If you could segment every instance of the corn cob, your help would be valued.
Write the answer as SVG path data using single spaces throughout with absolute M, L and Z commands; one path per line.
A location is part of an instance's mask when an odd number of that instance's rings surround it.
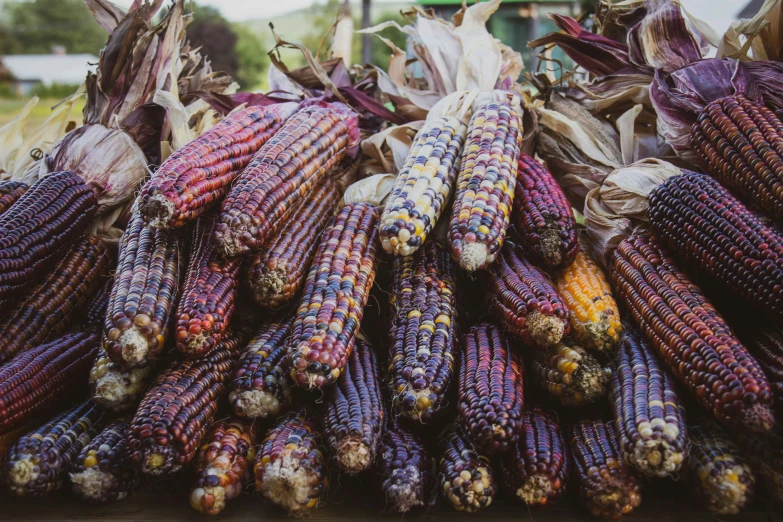
M 334 381 L 340 374 L 352 349 L 375 276 L 377 260 L 377 231 L 378 209 L 367 203 L 354 203 L 344 206 L 325 230 L 318 250 L 311 266 L 294 322 L 289 347 L 289 353 L 292 379 L 302 388 L 322 387 Z
M 769 380 L 770 385 L 778 406 L 783 406 L 783 332 L 779 326 L 754 325 L 753 330 L 749 329 L 746 336 L 744 330 L 740 332 L 741 337 Z
M 611 397 L 614 408 L 617 433 L 624 461 L 646 476 L 664 477 L 678 472 L 687 455 L 687 430 L 685 425 L 684 408 L 676 394 L 673 380 L 654 356 L 653 349 L 630 325 L 625 331 L 615 363 L 615 370 L 611 376 Z
M 120 418 L 109 424 L 86 445 L 73 463 L 70 476 L 73 492 L 85 501 L 96 504 L 104 504 L 114 502 L 124 498 L 135 489 L 139 482 L 139 476 L 135 469 L 125 466 L 123 459 L 126 453 L 127 445 L 127 433 L 129 429 L 128 419 Z
M 398 175 L 381 217 L 379 227 L 379 233 L 383 248 L 387 253 L 405 256 L 410 255 L 421 246 L 434 227 L 449 200 L 459 167 L 460 152 L 466 137 L 467 126 L 456 118 L 442 117 L 423 127 L 415 137 L 406 160 Z
M 214 127 L 177 151 L 164 162 L 141 190 L 139 210 L 150 226 L 177 228 L 196 218 L 222 200 L 228 192 L 231 184 L 239 174 L 250 162 L 255 154 L 281 127 L 283 118 L 274 112 L 257 106 L 247 108 L 228 116 Z
M 387 508 L 396 513 L 406 513 L 412 509 L 426 504 L 429 491 L 434 482 L 433 463 L 428 451 L 419 437 L 399 424 L 397 417 L 393 412 L 387 412 L 385 429 L 380 444 L 378 454 L 378 470 Z
M 276 415 L 291 404 L 292 396 L 287 374 L 284 367 L 287 350 L 286 342 L 290 333 L 293 315 L 283 321 L 269 323 L 263 326 L 250 342 L 239 359 L 229 395 L 229 400 L 235 413 L 240 416 L 267 418 L 270 415 Z
M 152 376 L 152 366 L 128 369 L 112 361 L 101 348 L 94 361 L 90 372 L 89 381 L 91 394 L 95 402 L 110 410 L 119 411 L 135 408 L 140 401 L 145 388 Z
M 737 430 L 733 432 L 740 448 L 758 477 L 763 479 L 762 485 L 778 502 L 783 502 L 783 428 L 776 426 L 774 430 L 760 436 L 743 430 Z
M 777 320 L 783 319 L 783 236 L 763 222 L 716 181 L 707 175 L 685 171 L 682 175 L 672 177 L 656 188 L 649 198 L 649 219 L 658 238 L 690 265 L 698 267 L 735 295 L 762 312 Z
M 516 216 L 515 225 L 525 252 L 533 260 L 549 268 L 563 268 L 572 264 L 577 252 L 577 243 L 576 222 L 569 202 L 554 177 L 546 168 L 533 158 L 525 154 L 520 154 L 513 210 Z
M 482 106 L 474 113 L 469 126 L 466 144 L 463 148 L 454 204 L 449 231 L 449 240 L 453 257 L 464 270 L 473 271 L 487 267 L 494 261 L 502 246 L 510 220 L 517 176 L 521 125 L 518 112 L 507 103 L 491 102 Z
M 622 242 L 612 255 L 612 280 L 618 295 L 668 368 L 696 397 L 700 404 L 722 422 L 734 426 L 744 426 L 755 432 L 767 431 L 774 423 L 774 416 L 771 409 L 772 395 L 769 384 L 758 365 L 703 294 L 674 263 L 667 250 L 660 245 L 655 237 L 644 231 L 638 231 Z
M 602 367 L 600 363 L 580 346 L 565 339 L 562 343 L 548 349 L 542 349 L 532 350 L 531 365 L 533 369 L 533 375 L 541 388 L 567 406 L 580 406 L 594 402 L 607 394 L 609 387 L 609 381 L 610 369 Z
M 157 358 L 164 346 L 168 332 L 181 278 L 182 255 L 179 237 L 170 231 L 155 229 L 145 226 L 142 216 L 135 211 L 120 242 L 118 263 L 105 321 L 104 349 L 114 361 L 127 367 L 142 367 Z
M 502 484 L 508 495 L 519 499 L 529 506 L 541 506 L 549 504 L 566 491 L 569 474 L 569 462 L 566 444 L 554 413 L 537 408 L 531 408 L 524 411 L 522 433 L 519 443 L 512 447 L 511 451 L 500 460 L 500 474 L 503 479 Z
M 78 176 L 69 172 L 58 172 L 46 176 L 32 186 L 5 212 L 0 215 L 0 237 L 4 238 L 0 246 L 0 309 L 5 308 L 41 279 L 46 272 L 63 257 L 64 253 L 81 235 L 94 216 L 97 209 L 97 201 L 93 190 Z
M 735 94 L 718 99 L 705 106 L 691 130 L 691 144 L 703 169 L 744 201 L 760 208 L 777 222 L 783 219 L 783 180 L 779 171 L 783 163 L 783 143 L 781 139 L 783 124 L 771 110 L 741 94 Z
M 5 433 L 28 422 L 35 417 L 49 413 L 54 408 L 79 396 L 83 390 L 91 363 L 100 347 L 100 339 L 96 333 L 70 333 L 52 342 L 38 346 L 18 355 L 0 367 L 0 432 Z
M 523 393 L 523 378 L 524 368 L 521 358 L 512 349 L 503 332 L 493 325 L 485 323 L 471 328 L 463 337 L 459 368 L 458 405 L 459 422 L 467 429 L 468 436 L 477 447 L 489 454 L 507 451 L 517 443 L 522 429 Z
M 304 514 L 308 510 L 318 506 L 328 489 L 328 470 L 321 435 L 318 431 L 315 423 L 308 413 L 302 410 L 297 412 L 291 412 L 279 420 L 277 424 L 267 435 L 257 453 L 254 471 L 256 488 L 264 498 L 294 515 Z
M 35 418 L 21 425 L 6 432 L 0 433 L 0 459 L 4 458 L 10 449 L 12 445 L 16 443 L 22 436 L 31 431 L 42 424 L 43 419 Z
M 369 468 L 375 458 L 383 426 L 384 412 L 382 405 L 380 373 L 374 350 L 367 340 L 360 337 L 356 342 L 346 365 L 344 376 L 336 382 L 326 403 L 326 410 L 324 418 L 324 435 L 340 469 L 349 474 L 354 474 Z
M 222 342 L 218 349 L 208 356 L 199 360 L 188 360 L 174 364 L 160 374 L 143 398 L 131 423 L 129 435 L 129 453 L 134 464 L 146 474 L 158 476 L 172 474 L 192 460 L 218 409 L 219 400 L 227 389 L 226 385 L 233 373 L 234 362 L 241 339 L 232 335 Z
M 103 281 L 98 290 L 93 296 L 87 304 L 86 311 L 82 325 L 83 330 L 94 330 L 101 331 L 104 325 L 113 285 L 114 276 L 100 278 Z
M 314 188 L 312 192 L 281 228 L 279 233 L 271 237 L 260 252 L 252 257 L 247 270 L 246 283 L 255 302 L 267 308 L 277 308 L 291 301 L 304 284 L 304 276 L 317 247 L 320 236 L 329 221 L 340 198 L 338 186 L 327 177 Z
M 441 435 L 438 442 L 439 461 L 438 466 L 438 474 L 439 486 L 444 499 L 456 510 L 471 513 L 476 512 L 490 505 L 495 495 L 495 479 L 488 459 L 477 451 L 470 440 L 466 429 L 457 423 L 448 427 Z
M 575 470 L 574 477 L 579 494 L 580 501 L 592 516 L 618 519 L 623 515 L 628 514 L 641 503 L 640 486 L 636 472 L 622 461 L 617 439 L 611 423 L 584 420 L 573 426 L 571 430 L 571 448 Z
M 256 452 L 254 446 L 255 430 L 252 423 L 247 423 L 238 419 L 229 419 L 218 422 L 212 427 L 195 460 L 196 479 L 190 493 L 190 505 L 196 510 L 204 514 L 217 515 L 224 509 L 226 502 L 238 496 L 252 475 L 252 464 L 255 460 Z
M 103 408 L 88 401 L 54 418 L 39 428 L 23 436 L 10 449 L 3 466 L 3 478 L 10 492 L 17 496 L 43 496 L 60 489 L 66 482 L 70 468 L 82 449 L 101 429 L 106 420 Z
M 392 291 L 390 301 L 392 314 L 389 344 L 389 371 L 395 412 L 422 422 L 429 422 L 442 407 L 450 387 L 454 370 L 454 354 L 457 349 L 457 317 L 454 272 L 454 266 L 449 254 L 432 238 L 411 256 L 394 258 Z
M 208 354 L 218 346 L 229 323 L 235 307 L 235 302 L 238 292 L 242 259 L 226 259 L 219 256 L 215 250 L 213 233 L 217 224 L 217 215 L 211 214 L 200 217 L 194 230 L 193 241 L 193 249 L 176 317 L 176 348 L 188 357 L 198 357 Z
M 245 170 L 238 176 L 223 203 L 215 234 L 215 249 L 226 256 L 232 257 L 258 251 L 268 238 L 272 237 L 319 181 L 348 156 L 352 136 L 358 133 L 358 119 L 355 113 L 342 104 L 326 104 L 326 106 L 313 106 L 300 109 L 295 115 L 288 119 L 281 129 L 261 148 Z
M 4 180 L 0 182 L 0 214 L 4 213 L 29 189 L 28 185 L 16 181 Z
M 490 293 L 492 306 L 501 319 L 505 329 L 519 336 L 527 343 L 547 347 L 557 345 L 564 335 L 568 334 L 570 329 L 569 320 L 570 314 L 547 275 L 526 260 L 517 246 L 507 241 L 500 256 L 491 271 L 490 284 Z
M 586 349 L 601 353 L 611 353 L 619 342 L 622 328 L 618 306 L 612 295 L 610 286 L 602 270 L 590 255 L 585 237 L 579 242 L 578 249 L 573 263 L 558 273 L 554 280 L 555 286 L 570 312 L 570 322 L 573 335 Z

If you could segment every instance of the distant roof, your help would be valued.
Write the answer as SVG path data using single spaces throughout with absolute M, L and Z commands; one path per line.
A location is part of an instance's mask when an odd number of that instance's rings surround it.
M 750 0 L 750 2 L 737 14 L 737 18 L 743 19 L 749 19 L 756 15 L 759 11 L 764 3 L 764 0 Z
M 91 54 L 80 54 L 62 55 L 48 54 L 46 55 L 8 55 L 1 58 L 3 64 L 11 73 L 15 79 L 22 81 L 39 81 L 46 85 L 50 85 L 54 83 L 73 85 L 80 84 L 84 81 L 89 68 L 89 64 L 96 64 L 100 58 Z

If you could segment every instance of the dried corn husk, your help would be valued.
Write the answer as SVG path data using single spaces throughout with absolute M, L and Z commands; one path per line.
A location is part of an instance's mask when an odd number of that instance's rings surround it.
M 719 46 L 717 56 L 745 60 L 749 59 L 781 61 L 783 57 L 783 0 L 766 0 L 758 12 L 753 18 L 734 21 L 723 36 Z
M 425 123 L 424 121 L 417 121 L 405 125 L 390 127 L 367 138 L 361 142 L 362 158 L 360 173 L 362 178 L 377 174 L 400 171 L 406 159 L 415 136 Z
M 369 203 L 375 206 L 380 206 L 384 205 L 387 198 L 394 186 L 397 175 L 386 173 L 384 174 L 377 174 L 357 181 L 349 186 L 344 193 L 341 205 L 363 202 Z

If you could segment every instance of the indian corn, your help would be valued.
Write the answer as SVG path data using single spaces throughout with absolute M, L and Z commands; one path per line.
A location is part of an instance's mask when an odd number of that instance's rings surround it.
M 744 456 L 748 461 L 758 477 L 764 480 L 759 482 L 778 502 L 783 502 L 783 429 L 777 425 L 774 430 L 761 435 L 750 433 L 745 430 L 737 430 L 732 432 Z
M 100 278 L 102 282 L 99 287 L 98 291 L 94 294 L 87 304 L 86 309 L 82 323 L 82 328 L 86 330 L 95 330 L 100 331 L 103 329 L 114 280 L 113 274 L 112 276 Z
M 5 212 L 28 190 L 29 186 L 21 182 L 6 180 L 2 180 L 0 183 L 0 214 Z
M 114 363 L 102 348 L 98 353 L 91 368 L 89 378 L 90 391 L 95 402 L 110 410 L 117 411 L 122 411 L 134 408 L 139 404 L 145 388 L 153 376 L 153 370 L 150 365 L 137 368 L 127 368 L 115 362 Z
M 580 406 L 591 403 L 606 395 L 609 388 L 609 369 L 602 367 L 600 363 L 580 346 L 565 339 L 562 343 L 547 349 L 540 349 L 532 350 L 531 364 L 534 378 L 542 389 L 559 400 L 564 406 Z
M 439 460 L 438 465 L 438 474 L 439 488 L 444 500 L 456 510 L 471 513 L 476 512 L 490 505 L 496 493 L 495 479 L 489 460 L 478 452 L 470 440 L 466 429 L 457 423 L 446 428 L 439 438 L 438 445 Z

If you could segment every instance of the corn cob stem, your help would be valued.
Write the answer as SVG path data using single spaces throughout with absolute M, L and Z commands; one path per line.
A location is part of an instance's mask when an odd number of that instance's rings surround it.
M 2 180 L 0 183 L 0 214 L 5 212 L 30 188 L 26 184 L 19 182 L 7 180 Z
M 608 391 L 610 370 L 602 367 L 598 361 L 578 345 L 566 341 L 548 349 L 534 350 L 532 364 L 534 376 L 538 381 L 541 388 L 559 400 L 564 406 L 580 406 L 594 402 L 605 395 Z
M 476 512 L 490 505 L 495 494 L 495 481 L 489 461 L 486 457 L 478 453 L 468 437 L 467 430 L 459 425 L 453 425 L 445 429 L 439 440 L 438 446 L 439 456 L 438 473 L 441 492 L 445 500 L 456 510 L 471 513 Z
M 128 369 L 112 361 L 102 348 L 98 353 L 90 372 L 89 381 L 91 394 L 95 402 L 110 410 L 117 411 L 122 411 L 134 408 L 138 405 L 145 388 L 152 376 L 152 366 Z

